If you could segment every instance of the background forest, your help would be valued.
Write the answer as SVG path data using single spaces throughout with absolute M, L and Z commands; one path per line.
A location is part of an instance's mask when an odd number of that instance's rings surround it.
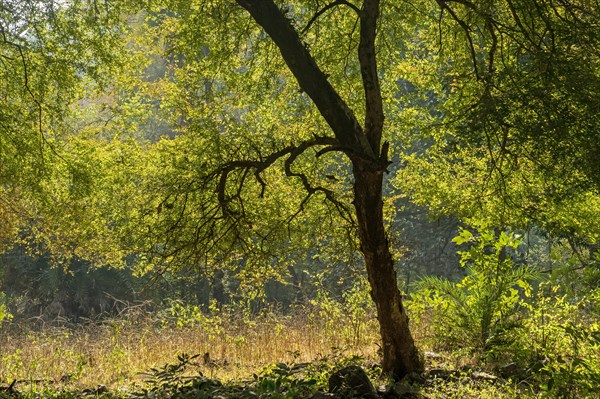
M 362 395 L 388 398 L 600 397 L 600 3 L 591 0 L 289 1 L 0 0 L 0 384 L 0 397 L 17 395 L 76 396 L 321 398 L 353 396 L 332 386 L 331 374 L 346 366 L 361 365 L 378 388 Z

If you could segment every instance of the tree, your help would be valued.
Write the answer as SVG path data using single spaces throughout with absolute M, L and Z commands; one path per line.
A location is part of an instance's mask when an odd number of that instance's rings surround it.
M 409 194 L 414 201 L 427 204 L 436 212 L 450 212 L 462 218 L 476 218 L 492 226 L 508 226 L 525 229 L 534 224 L 555 234 L 570 235 L 592 242 L 598 238 L 598 229 L 584 221 L 598 213 L 598 127 L 600 112 L 596 98 L 600 93 L 600 54 L 598 50 L 599 27 L 597 23 L 600 11 L 597 2 L 517 0 L 477 3 L 466 1 L 438 1 L 444 19 L 440 19 L 439 38 L 459 37 L 463 44 L 458 50 L 456 41 L 444 41 L 439 53 L 442 78 L 438 80 L 407 78 L 416 83 L 416 92 L 435 91 L 435 104 L 428 106 L 436 112 L 429 127 L 421 130 L 436 138 L 425 154 L 414 151 L 404 158 L 407 166 L 394 178 L 394 184 Z
M 396 186 L 409 190 L 415 174 L 405 174 L 389 161 L 394 157 L 428 165 L 473 166 L 479 177 L 491 170 L 502 188 L 507 167 L 515 156 L 526 161 L 517 170 L 525 177 L 558 176 L 551 161 L 555 153 L 564 169 L 586 177 L 573 181 L 589 183 L 596 169 L 593 133 L 598 108 L 590 104 L 598 84 L 597 35 L 588 35 L 586 29 L 597 32 L 597 6 L 572 1 L 542 2 L 535 0 L 487 1 L 475 4 L 468 1 L 395 2 L 335 0 L 323 6 L 319 1 L 276 2 L 271 0 L 203 1 L 172 1 L 158 2 L 147 10 L 148 23 L 130 46 L 167 50 L 167 64 L 155 82 L 146 76 L 123 80 L 125 90 L 117 83 L 111 88 L 123 111 L 122 126 L 110 122 L 81 129 L 101 137 L 90 141 L 96 152 L 86 151 L 79 138 L 69 142 L 83 161 L 102 165 L 93 173 L 78 173 L 71 190 L 62 190 L 63 197 L 91 211 L 88 229 L 73 229 L 87 239 L 103 228 L 116 233 L 122 245 L 149 256 L 147 263 L 163 268 L 176 263 L 205 268 L 210 260 L 221 265 L 229 256 L 246 267 L 252 260 L 244 254 L 275 252 L 307 232 L 324 234 L 330 241 L 341 223 L 355 233 L 364 260 L 382 336 L 383 371 L 399 378 L 422 368 L 399 290 L 384 216 L 386 172 L 397 171 Z M 135 137 L 133 114 L 141 120 L 140 110 L 150 110 L 156 121 L 172 123 L 168 137 L 130 149 L 123 136 Z M 568 168 L 569 160 L 583 154 L 582 167 Z M 162 59 L 149 51 L 150 61 L 142 75 Z M 421 132 L 421 149 L 406 157 Z M 78 15 L 94 15 L 100 12 L 91 5 Z M 306 224 L 307 215 L 325 217 L 317 223 Z M 546 146 L 546 132 L 560 146 Z M 439 185 L 451 185 L 452 173 L 445 182 L 430 176 Z M 585 82 L 592 82 L 591 90 L 581 90 Z M 114 23 L 107 21 L 96 26 L 108 28 Z M 504 198 L 507 190 L 492 193 Z M 103 43 L 95 37 L 89 43 Z
M 390 249 L 383 217 L 383 177 L 389 164 L 388 153 L 389 143 L 381 143 L 384 123 L 384 113 L 377 65 L 375 44 L 380 1 L 364 1 L 360 10 L 350 3 L 344 3 L 355 10 L 359 19 L 359 34 L 358 56 L 365 97 L 365 118 L 363 127 L 353 112 L 330 84 L 325 73 L 319 68 L 290 21 L 273 1 L 245 1 L 241 0 L 237 3 L 245 8 L 275 42 L 284 60 L 296 78 L 300 86 L 311 98 L 333 131 L 335 139 L 310 142 L 304 145 L 325 144 L 327 150 L 341 150 L 352 164 L 354 204 L 361 250 L 364 258 L 373 299 L 376 305 L 382 340 L 383 357 L 382 370 L 400 378 L 411 372 L 420 371 L 422 364 L 409 329 L 408 319 L 397 284 L 394 262 Z
M 136 93 L 163 93 L 158 117 L 170 118 L 177 128 L 173 135 L 156 143 L 144 157 L 156 166 L 143 170 L 141 179 L 147 193 L 139 224 L 149 226 L 144 237 L 137 242 L 164 267 L 177 262 L 198 265 L 206 264 L 205 255 L 212 250 L 214 262 L 222 263 L 227 255 L 215 256 L 215 252 L 231 254 L 233 245 L 243 246 L 243 253 L 274 251 L 274 229 L 287 225 L 290 234 L 297 238 L 309 227 L 297 222 L 311 211 L 356 230 L 377 312 L 382 340 L 384 372 L 399 378 L 422 369 L 423 365 L 409 329 L 409 322 L 399 289 L 384 218 L 383 183 L 389 161 L 389 144 L 382 139 L 384 128 L 384 107 L 376 54 L 377 31 L 380 15 L 380 2 L 367 0 L 361 7 L 341 0 L 319 9 L 314 3 L 277 5 L 274 1 L 238 1 L 238 8 L 227 2 L 177 2 L 149 11 L 148 31 L 158 30 L 168 52 L 167 59 L 181 59 L 165 71 L 164 78 L 153 82 L 139 79 Z M 310 50 L 307 40 L 321 46 L 331 39 L 349 47 L 335 54 L 345 58 L 345 69 L 336 67 L 333 57 L 328 59 L 324 48 Z M 153 33 L 141 32 L 142 46 L 157 42 L 147 38 Z M 341 23 L 333 28 L 325 28 L 324 18 Z M 240 254 L 239 262 L 250 262 Z
M 10 248 L 16 240 L 34 236 L 43 241 L 42 237 L 46 236 L 47 242 L 58 241 L 56 232 L 49 232 L 45 217 L 62 217 L 58 190 L 77 187 L 88 176 L 85 167 L 67 154 L 72 148 L 69 142 L 75 131 L 70 123 L 83 92 L 91 93 L 106 86 L 106 77 L 122 63 L 122 52 L 118 51 L 123 31 L 120 22 L 122 9 L 102 2 L 50 2 L 38 0 L 2 0 L 0 6 L 0 97 L 2 104 L 0 111 L 0 222 L 0 247 Z M 70 195 L 77 196 L 76 190 L 72 190 Z
M 564 155 L 564 167 L 573 156 L 568 145 L 576 142 L 583 152 L 591 136 L 585 122 L 588 116 L 598 117 L 594 108 L 585 108 L 590 96 L 577 97 L 568 85 L 548 83 L 549 76 L 535 68 L 539 59 L 550 50 L 548 65 L 575 66 L 583 60 L 566 57 L 575 44 L 566 27 L 583 29 L 597 10 L 568 2 L 546 6 L 534 0 L 485 2 L 480 5 L 464 1 L 408 4 L 338 1 L 322 6 L 317 2 L 239 1 L 235 4 L 220 2 L 175 2 L 159 5 L 149 17 L 159 28 L 171 54 L 181 60 L 154 90 L 166 93 L 162 109 L 172 113 L 181 135 L 157 144 L 158 154 L 167 157 L 153 173 L 164 175 L 151 190 L 162 194 L 162 200 L 146 201 L 156 208 L 156 216 L 148 206 L 145 222 L 155 219 L 147 246 L 170 262 L 177 258 L 197 263 L 208 249 L 228 251 L 234 242 L 243 242 L 247 250 L 262 249 L 274 236 L 265 225 L 278 219 L 288 223 L 299 215 L 292 207 L 307 211 L 317 197 L 327 201 L 342 220 L 356 224 L 356 230 L 380 324 L 384 371 L 400 378 L 423 367 L 409 330 L 407 317 L 397 285 L 394 263 L 384 219 L 384 180 L 390 165 L 390 143 L 401 150 L 409 149 L 420 128 L 439 129 L 427 139 L 434 144 L 424 146 L 430 157 L 412 156 L 419 162 L 429 162 L 437 155 L 446 163 L 473 162 L 484 171 L 491 170 L 502 186 L 505 171 L 516 150 L 526 165 L 537 165 L 533 175 L 527 166 L 521 172 L 539 179 L 548 165 L 546 158 L 554 152 Z M 558 139 L 564 130 L 560 117 L 532 118 L 528 114 L 562 107 L 566 98 L 581 99 L 582 106 L 576 120 L 584 124 L 568 131 L 573 134 L 564 147 L 546 146 L 537 134 L 539 129 Z M 267 187 L 290 177 L 285 208 L 272 202 L 278 195 Z M 335 171 L 332 181 L 346 175 L 352 191 L 347 193 L 344 185 L 325 180 L 328 168 Z M 581 58 L 593 48 L 594 38 L 585 37 L 577 43 Z M 581 69 L 563 68 L 560 79 L 578 74 Z M 255 209 L 257 197 L 271 205 Z M 288 89 L 294 81 L 300 88 L 300 94 Z M 594 62 L 585 75 L 595 77 Z M 506 200 L 508 190 L 493 193 Z M 587 153 L 585 165 L 591 165 L 592 153 Z M 587 167 L 580 169 L 589 177 L 593 170 Z M 552 88 L 556 94 L 548 96 L 543 89 Z M 437 185 L 450 185 L 452 176 Z M 291 218 L 279 218 L 278 213 L 292 214 Z M 305 194 L 301 200 L 293 200 L 301 191 Z M 215 108 L 225 109 L 217 117 Z

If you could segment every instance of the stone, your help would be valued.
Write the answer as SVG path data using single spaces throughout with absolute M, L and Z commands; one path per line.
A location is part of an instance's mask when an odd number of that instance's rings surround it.
M 373 399 L 378 398 L 374 386 L 365 372 L 360 366 L 352 365 L 337 371 L 332 374 L 329 379 L 329 392 L 341 395 L 346 398 L 356 398 Z

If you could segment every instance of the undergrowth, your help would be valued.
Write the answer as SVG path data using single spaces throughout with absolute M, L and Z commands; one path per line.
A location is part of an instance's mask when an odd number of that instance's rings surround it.
M 139 306 L 131 307 L 119 317 L 73 326 L 68 324 L 33 326 L 11 322 L 0 325 L 0 385 L 6 386 L 16 379 L 19 395 L 26 397 L 72 398 L 85 396 L 134 399 L 241 398 L 324 398 L 331 373 L 347 365 L 361 365 L 386 398 L 470 399 L 537 398 L 600 399 L 600 290 L 594 287 L 580 297 L 571 296 L 560 280 L 543 279 L 528 266 L 518 261 L 519 237 L 511 234 L 474 234 L 464 231 L 455 241 L 467 248 L 461 254 L 466 276 L 456 282 L 433 278 L 425 278 L 407 303 L 416 342 L 423 349 L 427 365 L 426 372 L 395 384 L 380 377 L 377 324 L 367 289 L 363 286 L 348 291 L 341 303 L 324 294 L 287 315 L 271 311 L 254 312 L 240 304 L 218 308 L 214 303 L 208 311 L 174 300 L 160 312 L 150 312 Z M 0 399 L 10 394 L 9 390 L 0 390 Z
M 327 311 L 332 308 L 332 301 L 328 300 L 321 305 L 314 303 L 287 315 L 270 312 L 251 314 L 236 307 L 213 308 L 210 312 L 202 312 L 198 308 L 175 301 L 163 311 L 151 313 L 138 306 L 116 318 L 76 325 L 62 323 L 41 326 L 13 323 L 0 326 L 0 383 L 9 383 L 15 379 L 23 383 L 28 382 L 36 386 L 80 388 L 104 384 L 111 388 L 132 388 L 143 382 L 143 373 L 171 361 L 175 353 L 207 354 L 197 365 L 198 370 L 209 378 L 214 378 L 224 382 L 248 378 L 262 366 L 284 362 L 310 362 L 332 353 L 357 354 L 373 361 L 376 357 L 377 327 L 370 304 L 356 304 L 362 308 L 362 318 L 356 318 L 356 313 L 341 311 L 333 315 Z

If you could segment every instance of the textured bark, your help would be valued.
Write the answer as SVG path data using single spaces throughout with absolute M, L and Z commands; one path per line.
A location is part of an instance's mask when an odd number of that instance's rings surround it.
M 360 40 L 358 50 L 358 57 L 360 65 L 363 88 L 365 95 L 365 123 L 364 132 L 372 148 L 374 155 L 379 156 L 379 152 L 384 122 L 382 97 L 377 68 L 375 41 L 376 36 L 377 22 L 379 15 L 379 0 L 365 0 L 361 9 L 360 16 Z
M 422 370 L 422 364 L 409 329 L 408 320 L 397 285 L 395 270 L 383 219 L 382 185 L 384 173 L 388 164 L 386 144 L 381 145 L 384 118 L 380 85 L 377 71 L 375 41 L 377 22 L 379 15 L 379 0 L 365 0 L 360 9 L 356 9 L 360 18 L 360 38 L 358 54 L 365 97 L 365 128 L 361 126 L 352 111 L 331 85 L 302 42 L 297 32 L 272 0 L 237 0 L 238 4 L 247 10 L 257 23 L 261 25 L 278 47 L 284 60 L 302 88 L 310 97 L 317 107 L 353 164 L 354 182 L 354 204 L 359 230 L 359 237 L 371 288 L 371 295 L 376 305 L 382 341 L 383 355 L 383 371 L 399 379 L 411 372 Z
M 355 162 L 353 171 L 355 179 L 354 186 L 354 203 L 359 229 L 359 238 L 371 289 L 371 296 L 376 305 L 382 343 L 383 357 L 382 369 L 386 373 L 391 374 L 394 378 L 399 379 L 412 372 L 417 372 L 423 370 L 423 365 L 409 329 L 409 320 L 402 302 L 402 296 L 398 288 L 394 264 L 383 220 L 383 207 L 382 192 L 383 170 L 375 171 L 370 170 L 359 163 Z

